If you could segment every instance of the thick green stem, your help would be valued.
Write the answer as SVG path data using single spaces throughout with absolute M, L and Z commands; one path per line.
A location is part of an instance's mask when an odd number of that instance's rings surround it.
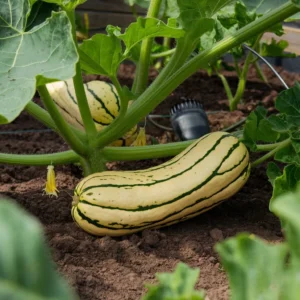
M 247 55 L 242 71 L 239 75 L 239 81 L 238 85 L 237 90 L 234 97 L 230 103 L 230 110 L 232 111 L 237 109 L 237 106 L 240 102 L 244 94 L 245 89 L 246 85 L 249 68 L 252 62 L 253 56 L 252 52 L 249 52 Z M 256 48 L 259 43 L 260 39 L 261 41 L 262 34 L 260 34 L 255 41 L 253 48 Z
M 252 54 L 250 51 L 247 56 L 241 73 L 240 73 L 238 85 L 236 92 L 234 96 L 231 100 L 229 104 L 230 104 L 230 110 L 232 111 L 237 109 L 237 106 L 240 102 L 244 94 L 246 84 L 247 80 L 247 76 L 250 64 L 251 64 Z
M 19 165 L 40 166 L 46 166 L 51 164 L 53 165 L 68 164 L 78 162 L 80 158 L 75 152 L 70 150 L 71 151 L 67 151 L 58 153 L 48 154 L 28 154 L 26 155 L 18 154 L 0 153 L 0 163 L 5 164 Z
M 165 144 L 160 144 L 147 146 L 125 147 L 105 147 L 103 150 L 103 155 L 107 161 L 124 161 L 137 160 L 157 158 L 174 156 L 182 151 L 192 143 L 195 141 L 191 140 L 192 141 L 177 142 Z
M 277 143 L 278 146 L 269 152 L 252 163 L 251 164 L 252 167 L 255 167 L 260 164 L 272 157 L 281 149 L 286 147 L 287 146 L 291 143 L 291 140 L 289 139 L 287 139 L 279 143 Z
M 67 123 L 63 118 L 58 110 L 58 109 L 52 99 L 45 85 L 38 87 L 38 91 L 44 104 L 55 124 L 61 135 L 73 150 L 80 155 L 85 155 L 87 151 L 87 148 L 78 137 L 71 129 Z
M 242 28 L 232 35 L 215 44 L 212 48 L 204 51 L 188 61 L 179 69 L 177 65 L 177 70 L 173 74 L 166 77 L 164 72 L 166 69 L 171 70 L 170 62 L 158 76 L 156 79 L 140 97 L 130 106 L 122 123 L 111 126 L 109 131 L 104 132 L 98 140 L 96 144 L 101 145 L 107 145 L 112 142 L 125 133 L 156 107 L 161 102 L 176 88 L 187 78 L 190 76 L 200 68 L 205 66 L 209 63 L 230 50 L 234 47 L 255 36 L 281 21 L 296 13 L 300 10 L 296 6 L 289 2 L 273 10 L 259 18 L 250 24 Z M 171 58 L 171 60 L 175 57 L 176 53 Z
M 95 173 L 105 171 L 106 169 L 106 159 L 105 159 L 103 154 L 103 150 L 98 149 L 94 149 L 89 153 L 88 157 L 83 159 L 82 162 L 84 162 L 83 167 L 85 176 Z
M 142 93 L 146 88 L 148 84 L 148 80 L 150 63 L 150 56 L 153 40 L 153 38 L 148 38 L 143 40 L 141 45 L 140 56 L 136 71 L 135 78 L 134 88 L 133 92 L 138 95 L 142 94 Z M 151 0 L 149 8 L 147 13 L 147 17 L 149 17 L 156 18 L 158 15 L 162 0 Z
M 59 134 L 61 134 L 60 133 L 48 112 L 46 111 L 41 107 L 32 101 L 31 101 L 26 105 L 25 110 L 36 119 Z M 85 134 L 81 131 L 69 125 L 72 129 L 72 130 L 83 142 L 85 139 Z
M 73 80 L 76 96 L 77 101 L 83 123 L 89 140 L 91 140 L 96 136 L 97 132 L 96 127 L 91 114 L 86 95 L 83 83 L 81 67 L 79 60 L 76 65 L 76 74 L 73 78 Z M 74 43 L 76 47 L 78 53 L 79 53 L 76 38 L 75 12 L 73 11 L 66 11 L 67 14 L 72 26 L 72 31 Z
M 31 101 L 26 105 L 25 110 L 36 119 L 45 125 L 49 128 L 50 128 L 57 132 L 59 131 L 56 126 L 48 112 L 46 111 L 41 107 L 32 101 Z

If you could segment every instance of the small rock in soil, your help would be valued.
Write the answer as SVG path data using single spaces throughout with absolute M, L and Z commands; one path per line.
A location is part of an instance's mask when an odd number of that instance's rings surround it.
M 149 230 L 144 230 L 142 234 L 142 236 L 144 244 L 145 244 L 151 247 L 157 247 L 160 241 L 160 234 L 158 232 Z
M 106 237 L 100 238 L 95 240 L 94 243 L 95 244 L 99 247 L 100 250 L 105 251 L 105 252 L 110 250 L 116 246 L 117 242 L 114 240 L 109 236 L 104 236 Z
M 211 256 L 212 257 L 209 257 L 208 261 L 212 263 L 216 263 L 217 259 L 215 257 Z
M 4 173 L 5 174 L 1 174 L 0 180 L 2 180 L 0 181 L 4 183 L 8 183 L 12 182 L 12 179 L 8 174 Z
M 56 249 L 61 250 L 62 250 L 66 253 L 71 252 L 73 252 L 75 248 L 77 248 L 80 243 L 79 241 L 70 236 L 56 236 L 50 241 L 50 245 Z
M 134 234 L 132 235 L 131 235 L 129 239 L 131 243 L 132 243 L 137 245 L 140 241 L 140 239 L 138 235 Z
M 210 231 L 210 236 L 216 241 L 220 241 L 224 240 L 223 232 L 219 229 L 217 228 L 215 228 Z

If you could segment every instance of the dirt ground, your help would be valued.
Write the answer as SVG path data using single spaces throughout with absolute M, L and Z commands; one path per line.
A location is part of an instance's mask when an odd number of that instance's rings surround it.
M 43 195 L 46 176 L 46 167 L 27 167 L 0 165 L 0 193 L 14 199 L 23 207 L 38 218 L 43 224 L 47 240 L 59 270 L 76 290 L 82 300 L 138 300 L 145 292 L 144 283 L 155 283 L 155 273 L 174 270 L 176 264 L 180 261 L 201 269 L 201 275 L 197 287 L 206 290 L 210 300 L 228 299 L 228 283 L 214 248 L 215 243 L 240 232 L 251 232 L 267 240 L 276 242 L 282 239 L 279 221 L 267 209 L 272 190 L 265 174 L 265 165 L 252 170 L 250 179 L 241 191 L 231 199 L 210 211 L 191 220 L 159 230 L 149 230 L 121 238 L 93 237 L 84 232 L 73 223 L 70 213 L 73 189 L 82 176 L 79 168 L 75 166 L 62 166 L 56 168 L 59 197 L 53 198 Z M 209 77 L 203 72 L 199 71 L 183 84 L 156 109 L 155 113 L 169 113 L 170 106 L 179 102 L 181 96 L 192 97 L 201 102 L 206 110 L 221 110 L 208 116 L 213 131 L 229 126 L 245 116 L 258 104 L 264 105 L 270 112 L 274 112 L 274 100 L 282 88 L 279 81 L 267 72 L 270 83 L 270 87 L 256 79 L 255 71 L 250 72 L 244 100 L 237 111 L 229 113 L 226 97 L 220 80 L 216 77 Z M 24 113 L 12 124 L 0 127 L 1 135 L 0 151 L 10 153 L 49 153 L 66 150 L 68 146 L 53 132 L 37 132 L 9 133 L 9 131 L 33 129 L 44 129 L 43 125 Z M 108 168 L 121 170 L 146 168 L 160 163 L 165 160 L 156 159 L 146 161 L 110 163 Z M 147 133 L 163 142 L 174 141 L 174 137 L 148 124 Z M 119 75 L 122 83 L 130 85 L 132 80 L 132 66 L 122 65 Z M 300 76 L 278 69 L 290 86 Z M 228 72 L 229 83 L 234 90 L 237 84 L 236 74 Z M 156 75 L 153 71 L 151 79 Z

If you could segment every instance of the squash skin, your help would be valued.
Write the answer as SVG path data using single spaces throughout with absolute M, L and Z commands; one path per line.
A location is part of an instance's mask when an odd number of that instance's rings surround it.
M 84 84 L 84 87 L 88 102 L 97 131 L 101 131 L 106 127 L 118 116 L 120 109 L 120 101 L 116 89 L 112 84 L 102 81 L 95 80 Z M 84 131 L 84 126 L 77 103 L 75 90 L 72 79 L 64 81 L 59 81 L 47 84 L 47 88 L 51 97 L 57 106 L 64 119 L 70 124 L 79 130 Z M 138 129 L 136 125 L 121 138 L 113 142 L 110 146 L 130 146 L 136 138 Z
M 82 180 L 77 186 L 74 193 L 74 200 L 72 208 L 72 216 L 75 222 L 84 230 L 91 234 L 102 236 L 106 235 L 115 236 L 130 234 L 149 228 L 157 228 L 174 224 L 196 216 L 216 206 L 239 191 L 246 182 L 250 173 L 249 153 L 246 147 L 238 139 L 223 132 L 215 132 L 206 135 L 195 142 L 182 152 L 164 164 L 146 170 L 134 171 L 107 171 L 90 175 Z

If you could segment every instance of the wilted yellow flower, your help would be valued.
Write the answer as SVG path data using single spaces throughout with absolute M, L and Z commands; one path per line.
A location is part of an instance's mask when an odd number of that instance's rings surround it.
M 140 128 L 140 129 L 135 141 L 130 145 L 132 146 L 145 146 L 146 144 L 146 139 L 145 128 Z
M 46 194 L 50 196 L 53 195 L 57 197 L 58 196 L 57 193 L 58 191 L 56 187 L 56 181 L 54 167 L 53 165 L 49 165 L 47 168 L 47 179 L 46 186 L 44 190 L 46 193 Z

